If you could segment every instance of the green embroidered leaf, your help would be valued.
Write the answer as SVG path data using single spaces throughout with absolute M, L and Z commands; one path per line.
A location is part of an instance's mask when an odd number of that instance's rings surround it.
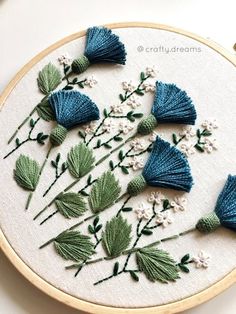
M 127 167 L 123 166 L 121 166 L 121 169 L 124 174 L 129 174 L 129 169 L 128 171 Z
M 188 263 L 190 259 L 190 255 L 188 254 L 184 255 L 181 259 L 181 264 L 183 264 Z
M 129 212 L 133 210 L 133 208 L 131 207 L 123 207 L 122 210 L 124 212 Z
M 159 281 L 165 283 L 169 281 L 174 281 L 179 278 L 178 272 L 178 268 L 175 261 L 171 257 L 168 252 L 154 248 L 150 247 L 145 248 L 141 249 L 136 253 L 136 258 L 139 269 L 144 272 L 147 278 L 151 281 Z
M 198 151 L 203 152 L 204 152 L 204 149 L 201 145 L 197 144 L 194 146 Z
M 178 264 L 179 267 L 181 271 L 186 272 L 184 273 L 189 273 L 190 271 L 188 267 L 186 265 L 182 264 Z
M 154 233 L 150 230 L 148 229 L 144 229 L 140 232 L 144 235 L 151 235 Z
M 74 217 L 78 217 L 82 215 L 87 209 L 86 204 L 83 198 L 80 194 L 71 192 L 70 192 L 63 194 L 59 195 L 55 201 L 56 206 L 59 211 L 63 216 L 67 218 Z
M 67 159 L 67 163 L 69 171 L 73 177 L 77 178 L 81 178 L 93 169 L 94 165 L 95 158 L 93 156 L 92 150 L 87 147 L 84 143 L 80 143 L 72 148 L 68 154 Z
M 120 214 L 118 217 L 114 217 L 109 221 L 107 222 L 105 227 L 105 231 L 102 232 L 102 243 L 105 250 L 108 256 L 113 257 L 119 256 L 129 245 L 131 240 L 131 225 L 129 224 L 125 218 L 124 220 Z
M 50 63 L 43 67 L 43 68 L 39 73 L 37 80 L 39 89 L 43 94 L 47 95 L 51 92 L 60 84 L 61 80 L 61 74 L 59 70 L 51 63 Z
M 14 171 L 14 178 L 18 185 L 27 190 L 34 191 L 37 185 L 39 178 L 40 171 L 40 167 L 38 163 L 34 160 L 29 158 L 29 157 L 24 155 L 20 155 L 18 159 L 17 158 L 16 163 Z
M 139 277 L 138 276 L 135 272 L 131 270 L 130 272 L 129 272 L 131 277 L 132 277 L 133 280 L 138 282 L 139 281 Z
M 120 185 L 118 180 L 116 180 L 114 175 L 110 170 L 106 172 L 102 175 L 102 176 L 98 178 L 96 182 L 93 186 L 90 193 L 89 198 L 89 203 L 91 208 L 94 213 L 100 212 L 114 204 L 114 203 L 119 196 L 121 189 Z
M 172 140 L 175 145 L 178 143 L 177 135 L 174 133 L 172 135 Z
M 48 101 L 46 100 L 44 101 L 39 103 L 36 108 L 37 113 L 39 117 L 46 121 L 51 121 L 55 120 L 54 114 L 52 109 Z
M 94 245 L 91 241 L 89 236 L 82 235 L 79 231 L 77 231 L 67 230 L 55 238 L 54 243 L 55 248 L 58 254 L 64 258 L 64 259 L 68 260 L 77 261 L 75 262 L 86 260 L 90 258 L 93 253 L 95 253 L 94 249 Z
M 113 271 L 113 275 L 116 276 L 118 274 L 119 268 L 119 262 L 116 262 L 114 265 Z

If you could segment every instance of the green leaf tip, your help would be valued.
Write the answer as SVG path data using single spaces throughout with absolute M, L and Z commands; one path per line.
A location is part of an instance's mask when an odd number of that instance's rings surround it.
M 39 179 L 40 173 L 40 167 L 37 161 L 34 160 L 25 155 L 20 155 L 16 161 L 16 163 L 14 171 L 14 178 L 17 184 L 23 188 L 30 191 L 34 191 L 37 185 Z
M 51 92 L 61 83 L 61 79 L 62 79 L 60 71 L 58 70 L 56 66 L 55 66 L 51 63 L 50 63 L 43 67 L 43 68 L 39 73 L 37 80 L 38 86 L 40 90 L 43 94 L 47 95 Z
M 138 266 L 140 271 L 143 271 L 147 278 L 151 281 L 159 281 L 163 283 L 167 283 L 170 281 L 174 281 L 179 278 L 178 267 L 175 262 L 169 254 L 169 253 L 163 250 L 156 249 L 156 248 L 147 247 L 139 250 L 136 254 L 136 258 Z
M 87 209 L 86 204 L 83 197 L 79 194 L 77 193 L 70 192 L 59 195 L 55 201 L 56 206 L 58 210 L 64 217 L 68 218 L 75 217 L 75 218 L 81 216 Z
M 90 193 L 89 198 L 89 203 L 91 208 L 94 213 L 100 212 L 111 206 L 112 206 L 119 196 L 121 191 L 121 186 L 120 188 L 119 182 L 115 177 L 113 173 L 109 170 L 109 171 L 105 172 L 102 176 L 98 178 L 96 182 L 93 186 Z
M 95 158 L 94 158 L 92 150 L 87 147 L 84 143 L 80 143 L 72 148 L 68 154 L 67 159 L 67 163 L 69 171 L 73 177 L 78 178 L 80 178 L 84 176 L 92 170 L 94 166 Z
M 66 260 L 70 260 L 78 262 L 81 261 L 89 259 L 94 252 L 95 254 L 94 248 L 94 244 L 91 242 L 90 237 L 82 234 L 78 231 L 66 230 L 68 231 L 65 231 L 55 238 L 54 242 L 54 246 L 58 254 Z
M 126 249 L 127 249 L 131 241 L 131 230 L 132 228 L 130 224 L 129 225 L 126 219 L 124 219 L 120 214 L 118 217 L 114 217 L 109 221 L 107 222 L 105 227 L 105 231 L 102 232 L 102 243 L 104 248 L 106 252 L 109 257 L 114 257 L 118 256 Z

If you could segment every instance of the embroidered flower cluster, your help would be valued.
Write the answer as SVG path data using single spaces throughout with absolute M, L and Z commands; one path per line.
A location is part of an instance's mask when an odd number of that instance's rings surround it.
M 219 127 L 215 118 L 205 120 L 201 125 L 201 128 L 196 129 L 190 126 L 183 127 L 182 131 L 179 133 L 179 137 L 174 133 L 172 136 L 173 142 L 177 147 L 177 144 L 186 157 L 190 157 L 192 155 L 197 151 L 201 152 L 205 152 L 209 154 L 218 149 L 218 144 L 217 140 L 213 136 L 213 132 Z

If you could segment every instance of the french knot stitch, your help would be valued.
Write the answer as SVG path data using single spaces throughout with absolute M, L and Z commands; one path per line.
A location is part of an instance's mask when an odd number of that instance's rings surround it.
M 137 195 L 144 190 L 147 185 L 147 184 L 144 177 L 142 175 L 138 175 L 140 176 L 137 176 L 129 182 L 128 186 L 127 187 L 127 191 L 130 196 L 135 196 Z
M 205 233 L 209 233 L 217 229 L 221 224 L 219 219 L 215 212 L 210 212 L 212 213 L 207 214 L 199 220 L 196 226 L 196 230 L 197 229 L 201 232 Z
M 72 62 L 71 69 L 72 67 L 72 72 L 78 74 L 82 73 L 87 70 L 87 69 L 90 65 L 90 62 L 88 58 L 84 55 L 83 55 L 77 59 L 76 59 Z
M 154 115 L 152 114 L 149 115 L 143 119 L 142 119 L 138 125 L 138 133 L 142 135 L 146 135 L 151 133 L 157 125 L 157 121 Z
M 66 137 L 68 132 L 66 128 L 61 125 L 58 124 L 51 132 L 50 137 L 50 141 L 53 146 L 58 146 L 62 144 Z

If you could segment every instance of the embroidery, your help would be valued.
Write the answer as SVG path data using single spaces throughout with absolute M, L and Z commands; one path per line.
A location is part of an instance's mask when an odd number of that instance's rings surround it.
M 198 268 L 208 268 L 210 260 L 210 256 L 208 256 L 205 252 L 201 251 L 197 254 L 199 255 L 195 257 L 194 256 L 192 260 L 195 264 L 197 269 Z
M 190 126 L 184 127 L 180 133 L 179 132 L 180 138 L 174 133 L 172 136 L 173 143 L 177 146 L 179 145 L 181 150 L 185 155 L 186 157 L 190 157 L 191 155 L 195 154 L 195 151 L 203 152 L 212 153 L 213 151 L 218 149 L 218 144 L 215 138 L 212 139 L 213 131 L 219 127 L 215 119 L 209 119 L 204 121 L 201 125 L 202 125 L 203 129 L 197 128 L 196 130 Z
M 29 125 L 30 129 L 27 136 L 24 140 L 20 140 L 19 138 L 16 138 L 15 143 L 15 148 L 14 148 L 2 158 L 5 159 L 8 157 L 23 145 L 27 143 L 28 142 L 36 142 L 39 144 L 44 145 L 45 143 L 45 141 L 49 136 L 40 131 L 37 135 L 38 136 L 33 137 L 32 134 L 36 126 L 40 119 L 39 117 L 36 121 L 32 119 L 30 119 L 30 121 Z
M 87 70 L 87 69 L 91 64 L 102 63 L 120 64 L 124 65 L 126 61 L 126 53 L 124 45 L 120 41 L 118 36 L 114 34 L 111 30 L 104 27 L 92 27 L 87 30 L 86 39 L 86 45 L 84 54 L 77 59 L 73 60 L 71 67 L 66 76 L 67 79 L 72 73 L 79 74 Z

